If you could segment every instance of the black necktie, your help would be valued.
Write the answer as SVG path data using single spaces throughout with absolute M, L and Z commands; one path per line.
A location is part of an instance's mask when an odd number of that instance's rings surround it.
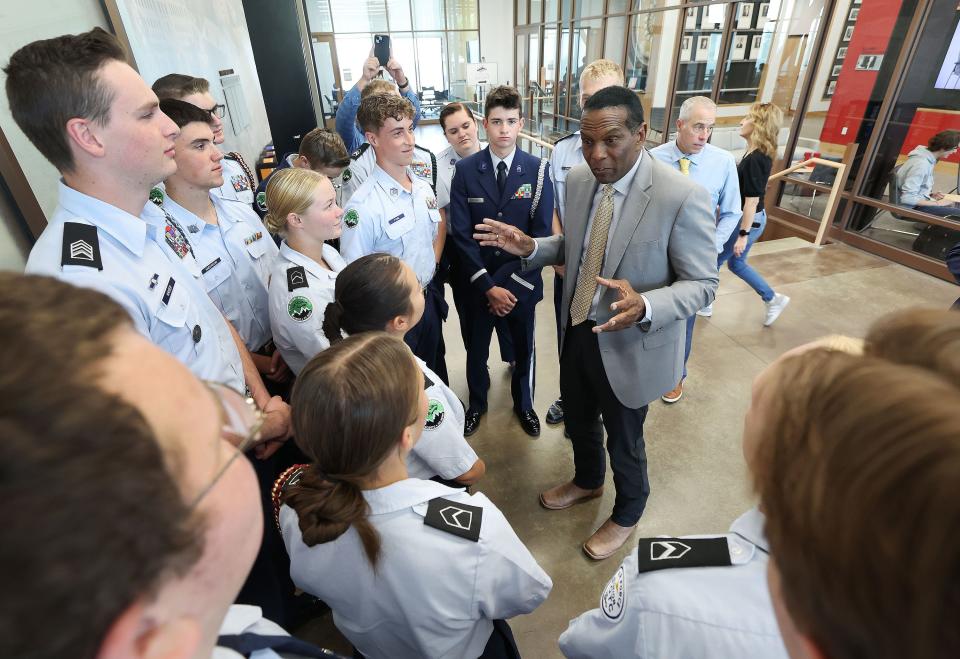
M 507 166 L 504 161 L 500 161 L 497 166 L 497 173 L 496 177 L 497 183 L 501 196 L 503 194 L 506 182 L 506 176 Z

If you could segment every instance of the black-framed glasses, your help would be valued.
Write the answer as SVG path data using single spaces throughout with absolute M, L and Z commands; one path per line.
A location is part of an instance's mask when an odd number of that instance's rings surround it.
M 252 398 L 246 397 L 224 385 L 212 382 L 204 382 L 217 401 L 221 416 L 221 430 L 214 446 L 217 457 L 217 466 L 207 485 L 206 484 L 190 504 L 191 508 L 195 508 L 210 491 L 238 457 L 255 445 L 260 438 L 260 434 L 264 421 L 264 414 L 256 405 Z M 221 464 L 219 439 L 224 439 L 237 449 L 228 459 Z
M 224 104 L 218 104 L 205 110 L 212 115 L 222 119 L 225 115 L 226 108 Z

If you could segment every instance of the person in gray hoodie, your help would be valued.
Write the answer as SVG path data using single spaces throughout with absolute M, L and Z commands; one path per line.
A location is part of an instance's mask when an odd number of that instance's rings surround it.
M 944 130 L 930 137 L 927 147 L 918 146 L 910 152 L 907 159 L 899 169 L 896 175 L 900 204 L 910 208 L 940 216 L 960 215 L 960 207 L 945 198 L 943 192 L 933 192 L 934 166 L 938 160 L 948 157 L 957 151 L 960 140 L 960 130 Z

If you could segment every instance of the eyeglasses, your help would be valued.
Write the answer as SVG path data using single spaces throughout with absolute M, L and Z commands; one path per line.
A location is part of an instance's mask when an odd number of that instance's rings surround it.
M 209 482 L 194 499 L 189 507 L 194 508 L 205 497 L 237 458 L 256 444 L 259 439 L 264 420 L 264 414 L 256 405 L 252 398 L 243 396 L 234 390 L 219 383 L 204 382 L 214 396 L 220 409 L 221 421 L 221 428 L 215 448 L 217 457 L 217 466 Z M 221 449 L 219 445 L 219 439 L 225 440 L 237 449 L 221 466 L 219 457 Z
M 222 104 L 218 104 L 205 110 L 212 115 L 222 119 L 225 115 L 226 106 Z

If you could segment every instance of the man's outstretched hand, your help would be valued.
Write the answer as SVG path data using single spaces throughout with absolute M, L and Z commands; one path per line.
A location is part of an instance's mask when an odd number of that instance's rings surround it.
M 512 255 L 523 257 L 529 256 L 535 248 L 535 241 L 512 225 L 494 220 L 486 217 L 481 224 L 475 225 L 474 239 L 478 241 L 481 246 L 501 249 Z

